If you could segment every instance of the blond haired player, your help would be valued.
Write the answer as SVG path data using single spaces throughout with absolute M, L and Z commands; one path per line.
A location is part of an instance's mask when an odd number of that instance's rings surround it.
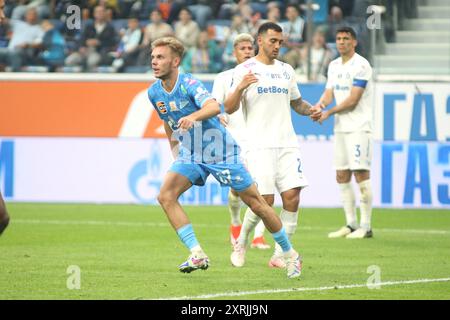
M 328 233 L 330 238 L 344 237 L 349 238 L 372 238 L 371 222 L 372 204 L 372 189 L 370 179 L 370 169 L 372 152 L 371 139 L 371 134 L 373 127 L 373 105 L 372 68 L 367 60 L 354 51 L 357 44 L 355 31 L 347 26 L 336 30 L 336 45 L 341 56 L 330 63 L 328 71 L 328 79 L 325 91 L 316 106 L 324 108 L 332 102 L 334 97 L 337 105 L 323 112 L 319 122 L 323 122 L 331 115 L 335 114 L 335 124 L 334 129 L 335 139 L 334 163 L 336 170 L 336 179 L 338 183 L 346 219 L 346 225 L 334 232 Z M 355 202 L 355 197 L 351 182 L 352 174 L 355 178 L 360 190 L 360 210 L 361 216 L 359 225 L 357 221 Z
M 242 150 L 242 153 L 245 157 L 246 143 L 245 121 L 241 109 L 229 115 L 225 112 L 222 116 L 226 127 L 240 146 Z M 231 244 L 235 244 L 240 233 L 242 225 L 240 214 L 242 203 L 236 191 L 230 189 L 228 197 L 228 205 L 231 218 L 230 234 Z M 255 55 L 254 43 L 254 39 L 250 34 L 242 33 L 235 38 L 233 44 L 234 48 L 233 52 L 238 64 L 242 63 Z M 217 75 L 213 85 L 212 94 L 219 103 L 223 103 L 232 85 L 234 68 L 226 71 L 222 72 Z M 251 247 L 263 249 L 271 248 L 264 239 L 265 226 L 261 220 L 256 227 Z

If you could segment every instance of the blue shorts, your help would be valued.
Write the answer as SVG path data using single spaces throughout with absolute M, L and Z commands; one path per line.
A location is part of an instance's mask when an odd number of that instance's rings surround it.
M 219 183 L 223 186 L 227 186 L 237 191 L 243 191 L 251 186 L 254 182 L 250 174 L 244 165 L 240 162 L 231 164 L 227 163 L 208 164 L 200 163 L 190 163 L 179 160 L 177 160 L 172 165 L 169 170 L 170 171 L 180 174 L 188 178 L 192 184 L 202 186 L 204 185 L 209 174 L 212 174 Z

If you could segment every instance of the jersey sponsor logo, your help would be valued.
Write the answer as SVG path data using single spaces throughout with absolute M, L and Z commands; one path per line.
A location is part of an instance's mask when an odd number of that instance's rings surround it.
M 275 86 L 271 86 L 269 87 L 257 87 L 257 93 L 260 94 L 272 93 L 279 94 L 288 94 L 288 89 Z
M 246 64 L 244 64 L 245 69 L 246 68 L 248 68 L 256 65 L 256 63 L 254 62 L 250 62 Z
M 343 86 L 338 84 L 334 86 L 334 89 L 337 90 L 346 91 L 350 90 L 350 87 L 348 86 Z
M 164 102 L 162 101 L 158 101 L 157 103 L 156 101 L 156 106 L 161 113 L 162 114 L 166 114 L 167 112 L 167 108 Z

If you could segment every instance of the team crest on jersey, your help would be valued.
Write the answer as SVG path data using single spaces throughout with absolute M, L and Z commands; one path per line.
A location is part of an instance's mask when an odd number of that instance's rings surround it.
M 173 111 L 177 111 L 180 109 L 178 109 L 175 101 L 170 101 L 169 103 L 170 111 L 175 112 Z
M 286 70 L 285 72 L 284 70 L 283 75 L 286 80 L 290 80 L 290 75 Z
M 167 108 L 164 102 L 162 101 L 158 101 L 156 104 L 156 105 L 158 109 L 162 114 L 166 114 L 167 112 Z

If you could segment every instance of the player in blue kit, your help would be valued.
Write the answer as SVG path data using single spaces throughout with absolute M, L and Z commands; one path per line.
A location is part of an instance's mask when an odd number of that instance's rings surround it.
M 287 263 L 287 277 L 293 278 L 301 275 L 301 257 L 293 248 L 287 236 L 280 219 L 259 193 L 250 175 L 239 158 L 239 147 L 229 133 L 221 126 L 217 116 L 221 111 L 221 107 L 206 89 L 202 83 L 189 74 L 180 74 L 178 70 L 185 49 L 180 41 L 172 37 L 165 37 L 152 42 L 151 65 L 155 76 L 158 80 L 149 87 L 148 94 L 150 100 L 162 120 L 175 160 L 165 177 L 158 199 L 170 222 L 180 239 L 191 252 L 187 260 L 179 266 L 180 271 L 188 273 L 200 269 L 208 269 L 209 259 L 201 247 L 195 235 L 192 225 L 178 200 L 181 195 L 194 185 L 204 185 L 210 173 L 224 186 L 229 186 L 237 192 L 244 203 L 248 205 L 256 215 L 260 216 L 266 227 L 283 250 Z

